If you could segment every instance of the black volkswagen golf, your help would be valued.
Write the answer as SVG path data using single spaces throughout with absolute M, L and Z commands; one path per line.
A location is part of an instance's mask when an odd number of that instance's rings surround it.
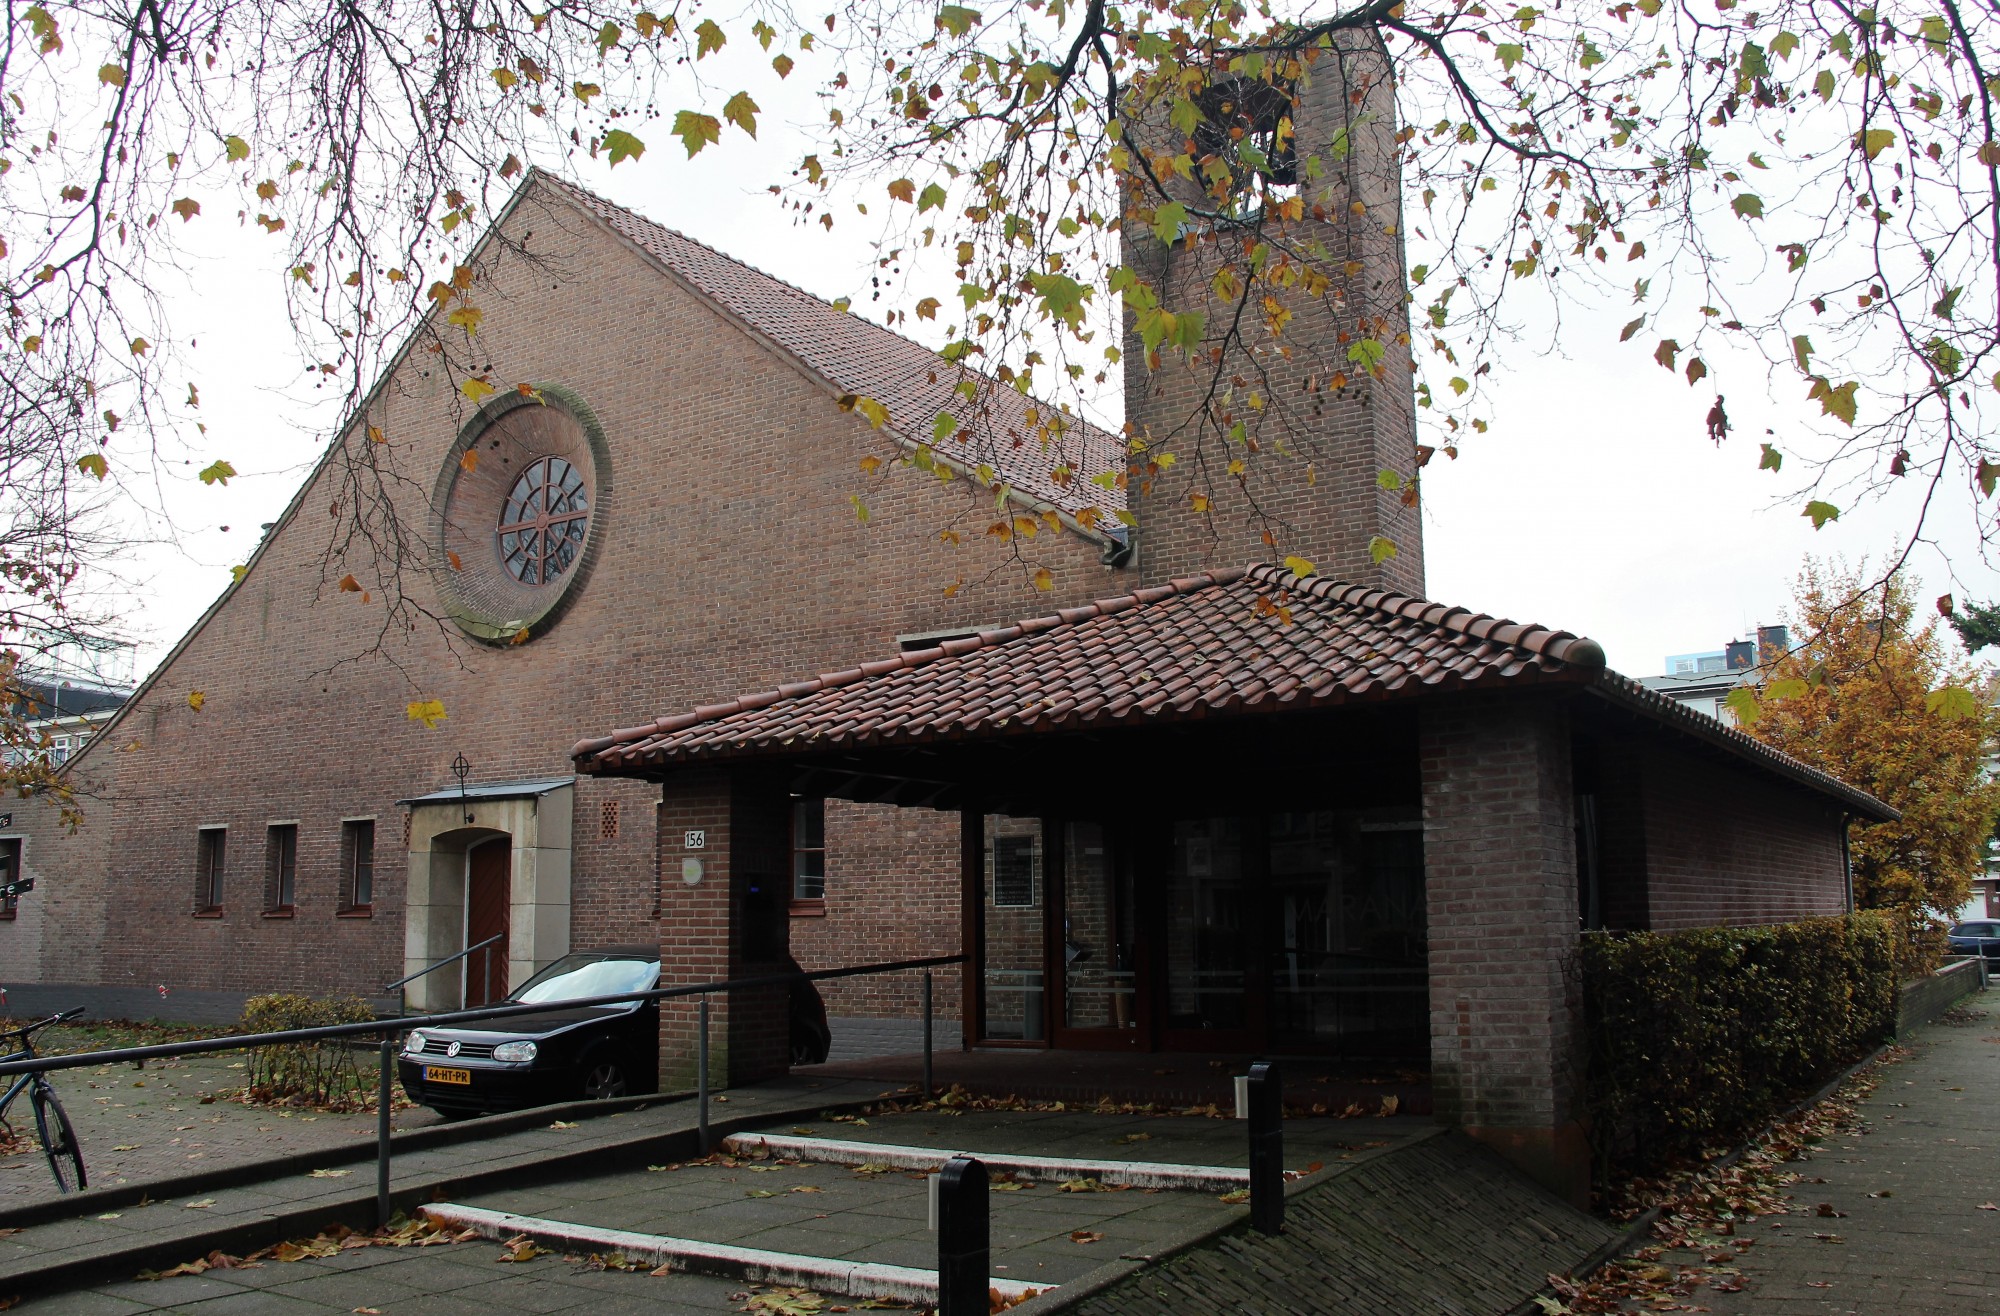
M 547 1005 L 550 1009 L 492 1021 L 491 1027 L 424 1028 L 409 1033 L 398 1060 L 399 1077 L 409 1098 L 450 1118 L 586 1098 L 607 1098 L 654 1091 L 658 1079 L 658 1004 L 651 1001 L 578 1008 L 564 1003 L 656 987 L 661 972 L 657 947 L 615 947 L 569 954 L 529 980 L 509 997 L 511 1003 Z

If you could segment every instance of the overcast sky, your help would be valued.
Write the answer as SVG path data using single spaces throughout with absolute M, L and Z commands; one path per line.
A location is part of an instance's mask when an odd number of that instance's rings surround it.
M 1635 676 L 1659 673 L 1666 654 L 1716 648 L 1782 616 L 1805 553 L 1884 557 L 1910 532 L 1919 491 L 1852 508 L 1817 533 L 1800 513 L 1798 461 L 1777 476 L 1758 470 L 1758 441 L 1798 436 L 1800 382 L 1781 380 L 1775 402 L 1760 363 L 1706 353 L 1713 379 L 1697 389 L 1654 365 L 1640 343 L 1615 343 L 1630 306 L 1609 305 L 1594 313 L 1566 313 L 1563 356 L 1540 337 L 1523 341 L 1495 386 L 1492 433 L 1467 438 L 1457 462 L 1437 458 L 1424 475 L 1428 593 L 1441 601 L 1588 634 L 1602 643 L 1613 667 Z M 178 530 L 168 541 L 137 549 L 125 564 L 127 628 L 139 639 L 142 674 L 208 606 L 304 477 L 337 418 L 302 377 L 284 318 L 276 246 L 221 219 L 205 232 L 210 247 L 189 264 L 190 288 L 171 299 L 201 390 L 209 434 L 166 493 Z M 851 216 L 833 231 L 795 226 L 767 191 L 809 147 L 784 121 L 786 105 L 771 100 L 758 143 L 735 136 L 691 163 L 662 129 L 643 158 L 615 169 L 580 160 L 566 170 L 589 188 L 824 297 L 853 296 L 856 310 L 877 315 L 891 304 L 868 301 L 870 222 Z M 1998 592 L 1954 494 L 1938 539 L 1911 559 L 1927 598 L 1945 590 L 1983 600 Z M 1704 418 L 1714 399 L 1711 381 L 1726 393 L 1735 434 L 1719 448 L 1706 437 Z M 192 473 L 212 457 L 227 457 L 241 473 L 226 489 L 199 486 Z M 816 112 L 799 94 L 788 107 L 796 117 Z

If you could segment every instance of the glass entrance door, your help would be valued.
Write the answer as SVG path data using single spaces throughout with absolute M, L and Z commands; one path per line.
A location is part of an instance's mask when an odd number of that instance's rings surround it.
M 1260 901 L 1242 820 L 1233 817 L 1175 821 L 1163 892 L 1165 924 L 1163 1042 L 1180 1049 L 1234 1049 L 1250 1047 L 1263 1024 L 1262 993 L 1252 991 L 1260 947 Z
M 990 815 L 985 819 L 984 856 L 980 914 L 981 957 L 979 1018 L 981 1042 L 1048 1044 L 1048 1026 L 1045 981 L 1047 901 L 1049 897 L 1044 848 L 1044 825 L 1042 819 Z
M 1102 823 L 1073 821 L 1063 825 L 1060 906 L 1063 935 L 1057 949 L 1061 962 L 1061 992 L 1056 1039 L 1058 1046 L 1085 1049 L 1142 1049 L 1150 1045 L 1150 1032 L 1140 1027 L 1143 1007 L 1131 857 L 1115 846 Z

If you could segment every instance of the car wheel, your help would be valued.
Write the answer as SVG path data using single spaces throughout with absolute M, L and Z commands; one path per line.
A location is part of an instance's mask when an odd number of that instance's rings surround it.
M 591 1100 L 616 1098 L 628 1095 L 629 1085 L 625 1067 L 615 1055 L 601 1054 L 586 1059 L 581 1087 L 582 1098 Z

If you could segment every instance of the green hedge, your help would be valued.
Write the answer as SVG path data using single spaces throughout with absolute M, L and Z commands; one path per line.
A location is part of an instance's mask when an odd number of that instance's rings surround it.
M 254 1102 L 340 1110 L 358 1109 L 365 1103 L 371 1084 L 363 1080 L 354 1048 L 344 1039 L 251 1048 L 247 1079 L 247 1097 Z M 301 994 L 269 994 L 249 998 L 240 1026 L 247 1034 L 370 1021 L 376 1016 L 369 1004 L 353 996 L 314 997 Z
M 1588 1053 L 1587 1102 L 1592 1145 L 1601 1181 L 1617 1169 L 1642 1172 L 1705 1149 L 1768 1120 L 1888 1033 L 1895 1018 L 1894 923 L 1887 916 L 1866 912 L 1779 925 L 1667 932 L 1586 935 L 1580 955 Z

